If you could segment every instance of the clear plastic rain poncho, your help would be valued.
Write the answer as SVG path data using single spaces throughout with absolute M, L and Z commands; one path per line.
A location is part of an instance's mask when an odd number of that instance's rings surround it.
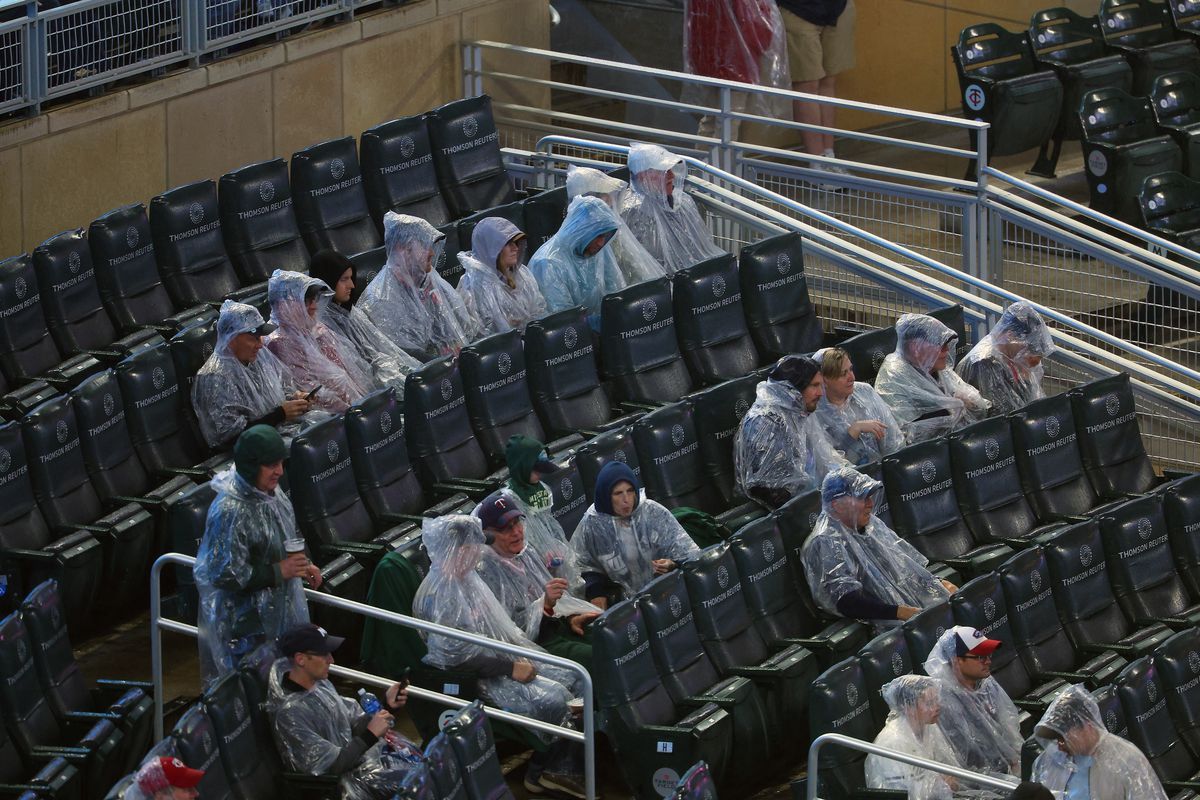
M 633 144 L 629 149 L 628 164 L 631 174 L 631 189 L 622 200 L 621 216 L 640 243 L 670 274 L 723 254 L 722 250 L 716 245 L 694 201 L 686 192 L 686 168 L 681 157 L 655 145 Z
M 774 0 L 684 0 L 684 71 L 697 75 L 783 89 L 792 88 L 787 49 L 787 37 L 782 16 Z M 791 116 L 787 98 L 772 99 L 764 94 L 750 95 L 747 112 L 778 118 Z M 687 84 L 681 97 L 684 102 L 717 107 L 719 103 L 716 90 Z
M 801 551 L 801 560 L 812 596 L 817 605 L 830 614 L 846 616 L 837 605 L 850 595 L 859 600 L 873 600 L 891 606 L 906 605 L 925 609 L 947 600 L 950 594 L 938 579 L 929 572 L 927 559 L 909 543 L 899 537 L 872 513 L 864 529 L 857 526 L 859 514 L 866 502 L 878 500 L 883 484 L 849 467 L 832 469 L 822 483 L 822 511 Z M 875 619 L 879 628 L 897 626 L 900 621 Z
M 291 372 L 298 384 L 307 387 L 320 387 L 311 401 L 314 407 L 333 413 L 343 413 L 350 405 L 381 386 L 375 382 L 369 365 L 361 360 L 353 349 L 341 346 L 338 336 L 316 316 L 310 315 L 306 306 L 306 296 L 310 289 L 316 290 L 318 307 L 329 305 L 333 293 L 323 281 L 298 272 L 275 270 L 268 281 L 268 300 L 271 306 L 271 320 L 279 327 L 265 339 L 266 346 Z
M 903 675 L 887 683 L 882 689 L 882 694 L 890 709 L 884 728 L 874 740 L 874 744 L 914 756 L 953 766 L 960 766 L 936 721 L 940 703 L 940 682 L 926 676 Z M 951 800 L 953 779 L 936 772 L 871 754 L 865 760 L 866 785 L 870 788 L 907 790 L 910 800 Z
M 292 626 L 309 622 L 309 613 L 300 578 L 283 579 L 272 569 L 274 580 L 266 585 L 253 586 L 262 567 L 272 567 L 285 559 L 284 540 L 299 537 L 291 501 L 280 488 L 268 495 L 251 485 L 232 467 L 217 474 L 210 483 L 217 494 L 208 511 L 205 529 L 196 558 L 194 577 L 199 595 L 198 634 L 202 678 L 205 684 L 236 668 L 236 658 L 265 641 L 272 641 Z
M 1152 767 L 1139 749 L 1129 742 L 1107 731 L 1095 700 L 1083 686 L 1073 685 L 1064 690 L 1050 705 L 1035 729 L 1035 734 L 1043 749 L 1032 767 L 1032 778 L 1067 800 L 1166 800 L 1166 794 Z M 1064 752 L 1056 741 L 1063 738 L 1074 755 Z
M 904 446 L 904 437 L 889 407 L 870 384 L 855 381 L 853 391 L 840 407 L 830 402 L 827 394 L 819 400 L 817 408 L 812 414 L 813 420 L 825 433 L 832 446 L 851 464 L 859 466 L 877 461 Z M 868 432 L 864 432 L 856 439 L 848 434 L 851 424 L 864 420 L 877 420 L 884 424 L 887 432 L 882 440 Z
M 1050 331 L 1039 313 L 1027 301 L 1019 301 L 1007 306 L 995 327 L 973 347 L 958 366 L 956 372 L 991 403 L 991 414 L 1004 415 L 1045 396 L 1042 386 L 1043 371 L 1042 360 L 1056 351 Z
M 1017 709 L 997 680 L 990 676 L 980 681 L 975 689 L 969 689 L 961 675 L 956 656 L 956 631 L 952 628 L 944 633 L 935 644 L 924 664 L 925 673 L 941 682 L 941 710 L 938 723 L 959 762 L 965 769 L 1005 777 L 1019 776 L 1022 744 Z
M 533 272 L 524 264 L 527 242 L 523 233 L 512 222 L 500 217 L 486 217 L 478 222 L 472 233 L 472 250 L 457 254 L 464 271 L 456 289 L 464 304 L 479 326 L 477 335 L 481 337 L 516 329 L 522 330 L 529 321 L 546 314 L 546 303 Z M 499 266 L 499 257 L 506 244 L 520 236 L 517 264 L 512 269 Z
M 430 570 L 420 585 L 413 602 L 413 612 L 418 618 L 530 649 L 541 650 L 513 621 L 476 570 L 486 546 L 479 518 L 465 515 L 448 515 L 424 521 L 422 537 L 431 562 Z M 480 692 L 492 705 L 554 724 L 563 724 L 571 718 L 567 703 L 578 694 L 578 677 L 573 672 L 540 662 L 533 662 L 538 674 L 528 683 L 519 682 L 511 676 L 512 657 L 479 645 L 436 634 L 422 634 L 429 650 L 423 660 L 436 668 L 481 669 Z M 490 668 L 497 663 L 504 665 L 505 669 Z
M 281 658 L 272 665 L 268 689 L 268 707 L 278 751 L 286 769 L 309 775 L 327 774 L 338 768 L 337 761 L 343 749 L 369 722 L 367 715 L 355 700 L 339 695 L 329 679 L 318 680 L 310 690 L 290 691 L 284 687 L 283 679 L 292 666 L 291 658 Z M 391 731 L 364 752 L 356 764 L 341 773 L 338 796 L 342 800 L 390 800 L 395 794 L 405 774 L 421 762 L 421 750 L 394 731 Z
M 530 264 L 551 313 L 580 305 L 587 309 L 589 324 L 597 330 L 603 296 L 626 287 L 626 281 L 610 245 L 618 232 L 617 217 L 600 198 L 582 196 L 571 201 L 562 226 L 534 255 Z M 586 251 L 597 237 L 604 237 L 600 249 L 589 256 Z
M 360 360 L 367 363 L 376 383 L 395 388 L 399 401 L 403 399 L 405 380 L 410 372 L 420 367 L 421 363 L 399 347 L 386 336 L 357 307 L 347 308 L 333 301 L 321 305 L 318 312 L 318 319 L 336 335 L 342 348 L 352 350 Z
M 940 321 L 927 315 L 905 314 L 896 321 L 897 349 L 884 359 L 875 381 L 875 389 L 891 409 L 909 444 L 938 437 L 985 418 L 990 405 L 977 390 L 962 379 L 953 369 L 953 355 L 957 335 Z M 950 350 L 944 367 L 933 374 L 943 348 L 948 345 Z
M 637 239 L 620 216 L 621 204 L 628 188 L 628 184 L 597 169 L 569 165 L 565 184 L 570 200 L 583 196 L 593 196 L 603 201 L 613 213 L 618 228 L 605 249 L 615 257 L 627 286 L 667 276 L 668 272 L 645 248 Z
M 416 217 L 388 212 L 384 218 L 384 236 L 388 262 L 366 288 L 356 305 L 374 325 L 398 346 L 422 362 L 443 355 L 455 353 L 476 337 L 477 323 L 467 310 L 460 296 L 433 268 L 444 244 L 444 236 L 425 220 Z

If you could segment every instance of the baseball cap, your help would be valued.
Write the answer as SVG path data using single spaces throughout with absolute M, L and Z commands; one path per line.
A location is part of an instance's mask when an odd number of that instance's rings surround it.
M 314 624 L 309 623 L 295 626 L 284 632 L 279 638 L 277 643 L 280 651 L 283 655 L 289 657 L 299 652 L 323 654 L 330 654 L 336 651 L 344 642 L 344 638 L 330 635 L 322 628 Z
M 204 777 L 205 771 L 189 768 L 178 758 L 164 756 L 152 759 L 141 766 L 135 777 L 135 782 L 144 793 L 151 795 L 172 787 L 183 788 L 195 788 Z
M 963 626 L 957 626 L 952 629 L 955 634 L 955 656 L 960 657 L 968 655 L 982 656 L 991 654 L 1002 645 L 1001 641 L 988 638 L 979 630 Z
M 513 501 L 501 491 L 497 491 L 488 496 L 481 504 L 479 514 L 482 526 L 485 530 L 502 531 L 508 527 L 512 522 L 524 516 L 523 512 L 519 509 Z

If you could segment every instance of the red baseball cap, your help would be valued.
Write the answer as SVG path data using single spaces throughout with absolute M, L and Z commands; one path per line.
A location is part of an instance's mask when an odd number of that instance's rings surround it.
M 143 792 L 150 794 L 172 787 L 183 788 L 195 788 L 205 775 L 204 771 L 187 767 L 180 759 L 172 757 L 159 757 L 146 762 L 138 771 L 134 781 Z
M 983 656 L 993 653 L 1003 643 L 998 640 L 988 638 L 979 630 L 963 626 L 956 626 L 953 630 L 956 636 L 956 656 L 961 657 L 968 655 Z

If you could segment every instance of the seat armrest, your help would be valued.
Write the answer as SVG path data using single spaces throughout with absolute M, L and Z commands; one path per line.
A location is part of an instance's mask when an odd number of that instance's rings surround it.
M 1100 643 L 1088 644 L 1080 644 L 1079 649 L 1085 653 L 1098 655 L 1106 651 L 1112 651 L 1120 655 L 1125 656 L 1135 655 L 1139 652 L 1137 648 L 1129 644 L 1113 643 Z
M 121 715 L 114 712 L 106 711 L 69 711 L 65 713 L 65 718 L 68 723 L 74 723 L 92 725 L 98 721 L 105 720 L 117 722 L 121 720 Z
M 616 410 L 624 415 L 654 411 L 661 406 L 655 404 L 644 402 L 627 400 L 616 403 Z
M 583 436 L 577 433 L 560 437 L 546 444 L 546 450 L 551 455 L 564 453 L 574 447 L 580 444 L 585 440 Z
M 1090 681 L 1090 676 L 1080 672 L 1045 670 L 1035 674 L 1040 679 L 1051 678 L 1055 678 L 1077 683 L 1084 683 Z
M 162 506 L 165 502 L 165 498 L 150 496 L 137 496 L 113 495 L 107 499 L 107 505 L 121 505 L 134 504 L 140 506 Z
M 7 548 L 0 551 L 0 557 L 10 558 L 20 561 L 28 561 L 40 563 L 48 563 L 56 560 L 56 553 L 38 550 L 32 550 L 17 548 Z
M 204 478 L 208 477 L 207 471 L 193 467 L 165 467 L 161 470 L 163 474 L 173 476 L 182 476 L 192 478 Z
M 96 689 L 119 694 L 123 694 L 130 689 L 139 689 L 143 691 L 147 697 L 153 697 L 154 691 L 154 683 L 147 681 L 126 680 L 114 679 L 96 679 Z
M 62 758 L 71 763 L 78 763 L 86 760 L 91 755 L 91 751 L 84 747 L 35 745 L 31 751 L 32 757 L 40 762 L 45 762 L 57 758 Z
M 1040 712 L 1045 710 L 1047 704 L 1043 702 L 1029 700 L 1021 698 L 1011 700 L 1017 708 L 1025 710 Z
M 473 501 L 464 493 L 457 493 L 449 496 L 432 505 L 422 512 L 422 517 L 438 517 L 449 513 L 453 513 L 465 505 L 473 505 Z
M 414 515 L 390 512 L 380 512 L 375 515 L 379 521 L 390 525 L 398 525 L 406 523 L 417 525 L 421 525 L 425 518 L 418 515 Z

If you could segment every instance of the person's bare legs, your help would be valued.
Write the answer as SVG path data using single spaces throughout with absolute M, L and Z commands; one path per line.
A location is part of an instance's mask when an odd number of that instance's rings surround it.
M 798 122 L 826 127 L 834 127 L 836 116 L 836 107 L 807 102 L 795 101 L 794 106 L 794 119 Z M 805 129 L 802 133 L 802 140 L 805 152 L 816 155 L 830 155 L 834 147 L 834 134 Z M 830 97 L 836 97 L 836 76 L 827 76 L 816 81 L 792 83 L 793 91 Z
M 821 96 L 830 97 L 836 97 L 836 76 L 826 76 L 819 81 L 818 92 Z M 831 129 L 835 124 L 836 112 L 836 107 L 831 105 L 820 105 L 820 111 L 821 125 Z M 821 133 L 821 154 L 831 155 L 834 148 L 834 136 L 830 133 Z

